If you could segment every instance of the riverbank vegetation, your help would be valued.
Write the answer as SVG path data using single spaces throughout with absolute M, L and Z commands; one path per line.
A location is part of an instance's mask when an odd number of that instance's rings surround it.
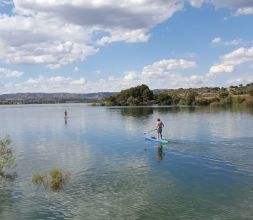
M 113 96 L 106 98 L 99 102 L 99 105 L 112 106 L 127 106 L 150 105 L 154 104 L 161 105 L 177 105 L 198 106 L 202 106 L 225 107 L 231 105 L 241 105 L 253 108 L 253 83 L 251 83 L 246 85 L 232 86 L 228 88 L 220 87 L 213 87 L 193 88 L 185 89 L 181 88 L 177 89 L 171 89 L 157 90 L 151 91 L 148 86 L 142 85 L 124 90 L 117 94 Z

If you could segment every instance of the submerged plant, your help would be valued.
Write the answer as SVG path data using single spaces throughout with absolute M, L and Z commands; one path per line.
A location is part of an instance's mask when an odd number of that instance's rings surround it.
M 46 187 L 45 183 L 47 183 L 47 176 L 46 175 L 38 174 L 34 174 L 32 177 L 32 181 L 34 184 L 43 185 Z
M 70 174 L 58 168 L 54 168 L 45 174 L 34 174 L 32 177 L 32 182 L 35 184 L 44 186 L 46 188 L 50 187 L 53 190 L 62 190 L 67 183 L 69 182 L 70 178 Z
M 13 151 L 9 146 L 11 142 L 10 138 L 8 137 L 7 137 L 3 139 L 0 139 L 0 177 L 2 177 L 11 179 L 15 178 L 15 174 L 11 174 L 10 172 L 11 168 L 13 168 L 15 164 L 15 160 L 14 156 Z

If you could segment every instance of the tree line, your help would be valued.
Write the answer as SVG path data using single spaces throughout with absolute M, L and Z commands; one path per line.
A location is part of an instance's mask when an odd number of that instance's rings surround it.
M 150 105 L 154 104 L 161 105 L 178 105 L 201 106 L 206 106 L 210 105 L 215 106 L 224 106 L 234 104 L 240 104 L 248 106 L 253 107 L 253 83 L 251 83 L 246 85 L 232 86 L 228 88 L 220 87 L 213 87 L 191 88 L 185 89 L 181 88 L 177 89 L 153 90 L 155 91 L 150 90 L 148 86 L 144 84 L 138 86 L 123 90 L 117 94 L 106 98 L 102 100 L 100 104 L 108 106 L 127 106 Z

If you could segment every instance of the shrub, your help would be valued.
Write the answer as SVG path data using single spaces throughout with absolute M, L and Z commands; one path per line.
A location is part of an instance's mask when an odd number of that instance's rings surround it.
M 172 101 L 172 97 L 166 93 L 159 93 L 155 95 L 155 97 L 157 104 L 162 105 L 171 105 Z
M 38 173 L 33 175 L 32 177 L 32 181 L 34 184 L 41 185 L 45 188 L 49 187 L 53 190 L 59 190 L 63 189 L 65 185 L 69 182 L 70 178 L 70 174 L 60 169 L 56 168 L 55 168 L 44 174 L 40 174 Z
M 185 101 L 186 103 L 186 105 L 193 105 L 195 101 L 195 97 L 198 95 L 194 92 L 191 92 L 191 91 L 187 93 Z
M 224 98 L 228 97 L 229 94 L 230 93 L 225 90 L 222 90 L 219 94 L 219 98 L 223 99 Z
M 1 140 L 0 138 L 0 177 L 10 178 L 14 178 L 15 174 L 10 174 L 10 170 L 12 169 L 15 164 L 15 159 L 13 154 L 13 150 L 9 147 L 8 146 L 10 145 L 11 141 L 9 137 L 7 137 Z
M 253 97 L 253 86 L 251 86 L 248 90 L 248 94 Z

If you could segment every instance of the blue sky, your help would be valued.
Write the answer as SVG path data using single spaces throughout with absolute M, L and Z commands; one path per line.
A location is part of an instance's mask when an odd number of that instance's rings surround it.
M 253 82 L 253 0 L 124 0 L 120 1 L 112 0 L 63 0 L 59 1 L 49 0 L 0 0 L 0 94 L 22 92 L 62 92 L 85 93 L 94 92 L 117 91 L 144 83 L 152 89 L 185 88 L 194 87 L 239 85 Z

